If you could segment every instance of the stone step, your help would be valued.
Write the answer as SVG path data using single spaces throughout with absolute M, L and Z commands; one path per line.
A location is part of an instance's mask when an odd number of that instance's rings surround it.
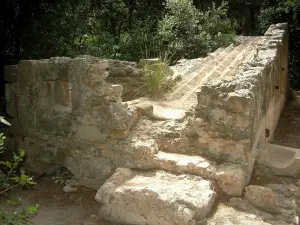
M 269 144 L 270 143 L 260 146 L 262 154 L 260 155 L 258 159 L 258 163 L 267 166 L 271 169 L 274 174 L 284 176 L 294 176 L 296 177 L 300 175 L 300 149 L 282 146 L 281 145 Z
M 255 38 L 248 42 L 248 43 L 245 47 L 245 48 L 240 51 L 234 58 L 230 58 L 227 63 L 227 64 L 223 65 L 224 69 L 223 71 L 224 71 L 218 78 L 218 79 L 222 79 L 224 77 L 229 76 L 235 73 L 236 69 L 246 60 L 254 54 L 253 44 L 254 46 L 256 39 L 257 38 Z
M 214 162 L 206 159 L 198 155 L 186 155 L 182 154 L 165 152 L 160 151 L 154 155 L 153 160 L 155 165 L 160 169 L 170 172 L 178 174 L 189 174 L 199 176 L 205 179 L 214 180 L 221 191 L 226 194 L 232 196 L 241 196 L 245 186 L 247 182 L 247 178 L 246 174 L 245 169 L 242 165 L 236 164 L 226 164 L 218 165 Z
M 200 156 L 193 156 L 173 153 L 169 153 L 160 151 L 155 156 L 154 154 L 154 159 L 159 165 L 161 170 L 162 169 L 171 172 L 176 173 L 183 174 L 185 173 L 200 176 L 207 179 L 215 179 L 216 174 L 217 172 L 217 168 L 216 163 L 208 160 Z
M 127 225 L 195 225 L 197 220 L 203 220 L 212 210 L 216 197 L 216 193 L 213 189 L 213 183 L 198 176 L 188 175 L 176 175 L 161 170 L 149 171 L 141 171 L 122 168 L 118 168 L 115 172 L 98 191 L 95 198 L 101 205 L 100 210 L 100 217 L 112 222 Z
M 224 51 L 219 55 L 220 59 L 221 60 L 217 60 L 217 64 L 214 67 L 210 65 L 210 72 L 206 73 L 204 73 L 201 69 L 198 76 L 188 82 L 193 82 L 193 88 L 187 88 L 187 86 L 183 87 L 181 91 L 185 90 L 184 92 L 184 96 L 177 96 L 178 99 L 180 99 L 180 103 L 187 101 L 188 98 L 195 93 L 197 89 L 198 89 L 207 81 L 212 78 L 215 79 L 223 75 L 219 74 L 215 77 L 214 75 L 216 71 L 221 71 L 226 70 L 227 66 L 224 69 L 223 62 L 229 60 L 231 61 L 239 55 L 242 50 L 246 48 L 249 44 L 250 43 L 242 43 L 242 44 L 232 49 L 228 54 Z
M 183 120 L 186 116 L 186 111 L 182 109 L 176 108 L 161 104 L 159 102 L 155 102 L 147 100 L 140 100 L 140 101 L 129 103 L 132 105 L 139 111 L 141 115 L 148 117 L 148 119 L 153 120 Z
M 170 100 L 176 100 L 180 97 L 180 93 L 187 89 L 188 86 L 191 82 L 191 84 L 195 84 L 194 78 L 196 80 L 200 73 L 207 70 L 207 71 L 211 71 L 212 67 L 220 63 L 220 61 L 224 60 L 228 54 L 230 54 L 235 48 L 233 44 L 232 44 L 230 45 L 224 49 L 222 49 L 219 51 L 214 55 L 210 55 L 204 59 L 202 68 L 196 73 L 192 76 L 189 76 L 189 79 L 184 81 L 183 83 L 180 83 L 178 87 L 174 90 L 172 92 L 168 97 L 167 99 Z

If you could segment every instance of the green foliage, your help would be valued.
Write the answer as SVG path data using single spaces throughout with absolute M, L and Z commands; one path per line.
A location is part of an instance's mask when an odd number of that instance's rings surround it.
M 168 12 L 159 24 L 158 30 L 158 34 L 164 44 L 166 43 L 170 51 L 175 53 L 176 58 L 191 58 L 200 56 L 216 49 L 221 46 L 229 44 L 233 40 L 234 34 L 234 29 L 227 15 L 227 6 L 224 2 L 221 6 L 217 7 L 213 4 L 212 8 L 205 12 L 201 12 L 196 9 L 189 0 L 169 0 L 167 3 L 167 8 Z
M 300 28 L 299 24 L 300 16 L 300 0 L 290 0 L 284 1 L 280 0 L 274 1 L 266 0 L 262 2 L 262 5 L 258 19 L 259 23 L 258 22 L 259 28 L 262 33 L 266 31 L 271 24 L 284 22 L 288 22 L 289 28 L 289 72 L 290 84 L 292 88 L 299 89 L 300 87 L 300 54 L 299 50 L 300 46 Z
M 4 9 L 7 14 L 3 20 L 1 28 L 2 54 L 1 62 L 5 65 L 17 63 L 19 59 L 32 59 L 47 58 L 55 56 L 69 56 L 73 57 L 77 55 L 88 54 L 103 58 L 109 58 L 127 60 L 136 60 L 146 57 L 155 57 L 159 51 L 170 51 L 173 55 L 172 61 L 182 58 L 192 58 L 201 56 L 219 47 L 228 45 L 233 39 L 235 32 L 244 35 L 261 35 L 271 24 L 281 22 L 288 22 L 290 31 L 290 53 L 289 57 L 290 67 L 290 77 L 292 86 L 300 88 L 299 54 L 300 40 L 299 12 L 300 8 L 300 0 L 227 0 L 228 4 L 220 4 L 221 0 L 216 1 L 216 6 L 213 1 L 195 0 L 108 0 L 104 1 L 84 0 L 66 0 L 14 1 L 4 0 Z
M 17 153 L 13 152 L 13 156 L 11 160 L 0 161 L 0 195 L 7 193 L 11 189 L 18 186 L 29 186 L 35 184 L 32 180 L 32 178 L 24 174 L 19 172 L 19 167 L 23 160 L 25 155 L 25 151 L 23 149 L 19 148 Z M 20 207 L 21 201 L 20 199 L 18 200 L 8 200 L 9 205 L 11 206 L 9 210 L 5 213 L 4 211 L 0 213 L 0 220 L 1 224 L 10 225 L 24 224 L 28 222 L 33 214 L 37 212 L 38 205 L 25 207 L 24 206 Z M 4 146 L 5 137 L 3 133 L 0 133 L 0 154 L 3 154 L 5 149 Z M 0 116 L 0 122 L 10 126 L 10 123 Z
M 10 225 L 27 224 L 29 223 L 31 218 L 35 215 L 37 211 L 39 206 L 38 205 L 25 207 L 22 204 L 21 198 L 17 200 L 8 200 L 7 202 L 10 207 L 10 210 L 7 212 L 1 212 L 0 215 L 0 220 L 1 224 L 6 225 Z

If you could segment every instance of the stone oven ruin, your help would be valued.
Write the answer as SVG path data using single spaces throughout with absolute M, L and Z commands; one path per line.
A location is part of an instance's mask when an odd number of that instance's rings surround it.
M 21 60 L 19 64 L 5 67 L 7 113 L 12 117 L 10 131 L 18 145 L 26 149 L 27 155 L 26 165 L 31 170 L 41 174 L 49 164 L 59 164 L 71 171 L 77 184 L 99 189 L 95 199 L 100 202 L 101 214 L 106 219 L 124 224 L 151 225 L 191 225 L 207 216 L 213 206 L 219 192 L 232 196 L 241 196 L 250 179 L 255 162 L 264 165 L 280 175 L 287 173 L 285 167 L 276 166 L 267 158 L 271 151 L 278 148 L 268 144 L 271 140 L 288 93 L 288 41 L 287 24 L 277 24 L 271 26 L 264 36 L 250 37 L 243 37 L 239 44 L 234 44 L 210 54 L 206 58 L 196 59 L 189 66 L 184 59 L 170 69 L 176 73 L 183 77 L 164 99 L 155 101 L 147 98 L 140 98 L 143 90 L 135 91 L 143 84 L 142 73 L 142 61 L 138 63 L 113 60 L 104 60 L 89 56 L 81 56 L 74 58 L 58 57 L 42 60 Z M 300 174 L 300 166 L 295 169 L 295 174 Z

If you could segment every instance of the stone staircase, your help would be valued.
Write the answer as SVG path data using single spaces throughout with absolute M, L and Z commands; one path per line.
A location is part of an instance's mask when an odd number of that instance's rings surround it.
M 134 161 L 125 168 L 118 168 L 114 173 L 97 192 L 96 199 L 101 205 L 100 214 L 105 219 L 118 224 L 151 225 L 193 225 L 202 220 L 210 213 L 216 200 L 217 190 L 231 196 L 241 196 L 248 179 L 247 171 L 242 164 L 222 163 L 215 161 L 213 157 L 205 156 L 201 154 L 195 141 L 196 131 L 195 126 L 202 126 L 204 122 L 185 113 L 197 105 L 196 89 L 201 88 L 202 84 L 211 80 L 220 79 L 234 73 L 243 62 L 254 56 L 259 37 L 253 37 L 237 46 L 231 45 L 223 49 L 218 50 L 201 61 L 201 68 L 197 67 L 198 72 L 192 71 L 196 68 L 188 68 L 178 86 L 167 96 L 166 101 L 155 102 L 145 99 L 135 101 L 127 103 L 140 110 L 142 116 L 139 121 L 131 130 L 128 139 L 132 141 L 131 148 L 126 151 Z
M 259 38 L 257 37 L 249 37 L 248 40 L 235 47 L 231 45 L 222 50 L 217 51 L 215 54 L 208 59 L 204 61 L 203 65 L 200 69 L 197 74 L 193 74 L 192 76 L 186 75 L 189 78 L 180 83 L 176 89 L 166 98 L 168 102 L 171 102 L 170 105 L 178 107 L 183 107 L 188 108 L 193 107 L 193 103 L 187 104 L 189 98 L 195 98 L 195 92 L 206 82 L 210 80 L 222 79 L 224 76 L 228 76 L 234 73 L 237 68 L 241 63 L 245 61 L 255 54 L 255 47 Z

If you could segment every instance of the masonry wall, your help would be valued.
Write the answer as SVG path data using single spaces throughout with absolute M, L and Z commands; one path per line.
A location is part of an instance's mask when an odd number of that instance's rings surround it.
M 200 132 L 208 134 L 199 139 L 199 145 L 204 149 L 212 154 L 222 155 L 226 161 L 230 161 L 234 163 L 243 163 L 248 170 L 249 180 L 256 157 L 264 149 L 258 150 L 259 143 L 269 142 L 272 138 L 281 112 L 285 104 L 288 88 L 288 37 L 287 24 L 278 24 L 271 26 L 265 34 L 263 40 L 260 44 L 254 57 L 248 61 L 243 63 L 235 74 L 213 82 L 205 84 L 197 94 L 198 98 L 197 115 L 208 122 L 208 126 L 204 127 Z M 206 139 L 214 139 L 214 141 L 208 143 Z
M 64 166 L 73 173 L 79 184 L 97 188 L 119 167 L 132 168 L 158 168 L 153 161 L 154 154 L 163 149 L 158 136 L 149 134 L 155 127 L 152 121 L 144 120 L 133 133 L 131 129 L 141 116 L 136 109 L 132 108 L 122 101 L 122 93 L 132 93 L 140 84 L 132 87 L 128 84 L 133 80 L 138 82 L 142 81 L 141 63 L 110 60 L 103 60 L 88 56 L 81 56 L 73 59 L 65 57 L 56 57 L 44 60 L 23 60 L 17 65 L 5 67 L 7 111 L 12 118 L 10 132 L 27 153 L 27 166 L 32 170 L 41 174 L 45 168 L 54 163 Z M 196 115 L 202 119 L 195 120 L 197 124 L 193 127 L 198 135 L 193 134 L 191 139 L 186 137 L 182 146 L 176 142 L 176 138 L 172 138 L 172 143 L 166 144 L 168 149 L 172 149 L 174 145 L 182 151 L 191 149 L 196 154 L 202 152 L 218 159 L 217 162 L 243 165 L 249 180 L 257 156 L 264 148 L 258 148 L 259 144 L 267 142 L 271 139 L 286 98 L 288 82 L 288 41 L 286 24 L 278 24 L 270 27 L 259 46 L 254 57 L 243 63 L 235 74 L 224 77 L 211 83 L 207 83 L 197 92 L 198 102 L 196 109 Z M 146 136 L 140 131 L 148 129 Z M 158 128 L 159 134 L 162 128 Z M 121 80 L 122 85 L 118 84 Z
M 98 188 L 115 169 L 115 164 L 110 158 L 101 157 L 101 145 L 106 143 L 107 139 L 116 139 L 128 136 L 129 130 L 137 119 L 136 111 L 123 104 L 121 98 L 123 87 L 117 84 L 107 83 L 106 79 L 109 75 L 112 79 L 116 77 L 137 77 L 142 75 L 136 63 L 132 62 L 121 62 L 113 60 L 101 60 L 97 58 L 86 56 L 82 56 L 74 59 L 63 57 L 56 57 L 44 60 L 21 60 L 18 65 L 5 67 L 6 91 L 7 112 L 12 118 L 10 132 L 19 141 L 19 145 L 27 151 L 27 164 L 31 170 L 42 173 L 44 169 L 52 163 L 59 164 L 66 167 L 74 174 L 81 184 Z

